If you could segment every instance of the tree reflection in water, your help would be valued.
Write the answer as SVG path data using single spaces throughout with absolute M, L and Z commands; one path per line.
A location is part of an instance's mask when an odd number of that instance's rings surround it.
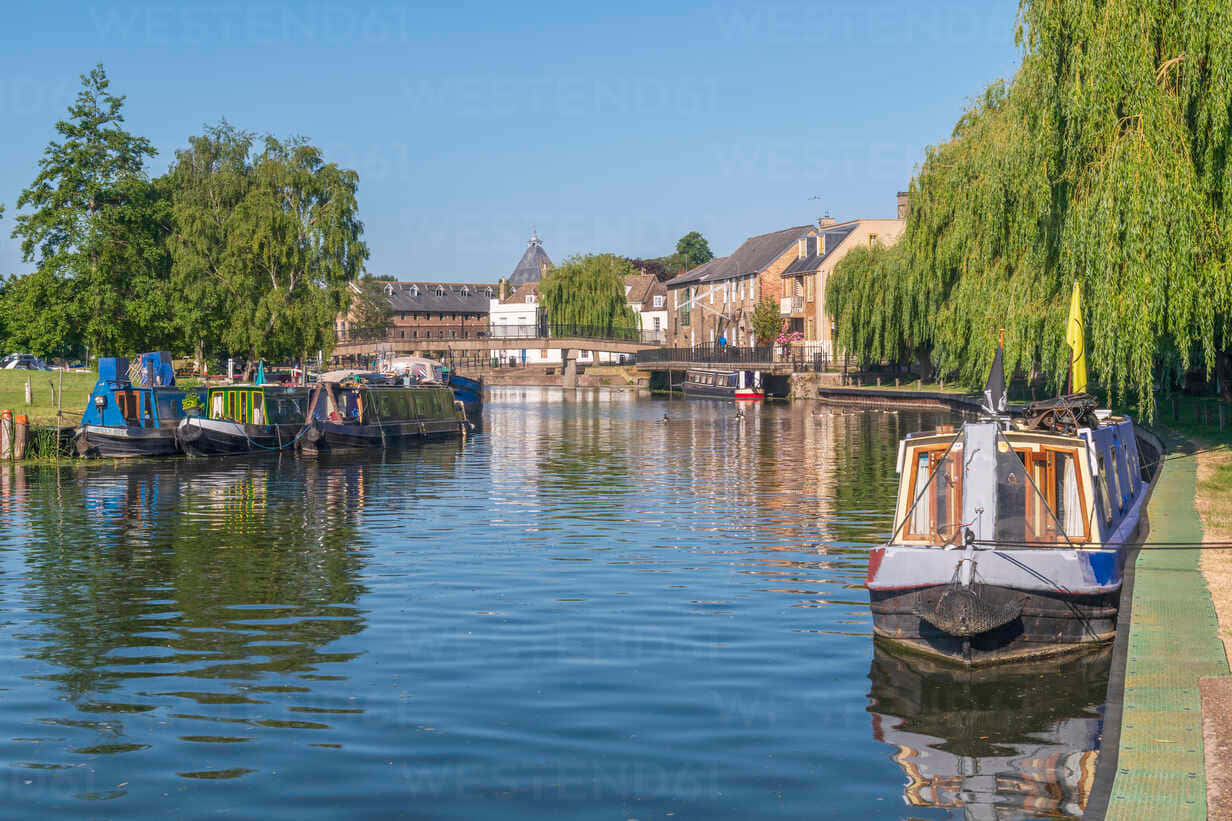
M 911 806 L 961 809 L 967 819 L 995 819 L 1029 817 L 1082 817 L 1093 781 L 1098 756 L 1112 647 L 1106 647 L 1065 659 L 1041 660 L 974 670 L 958 668 L 900 652 L 878 639 L 869 675 L 871 680 L 870 701 L 874 738 L 895 748 L 891 756 L 908 777 L 903 795 Z

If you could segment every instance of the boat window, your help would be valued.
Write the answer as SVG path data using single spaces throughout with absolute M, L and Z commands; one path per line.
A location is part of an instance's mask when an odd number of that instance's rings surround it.
M 264 401 L 264 395 L 260 392 L 253 392 L 252 399 L 252 422 L 256 425 L 261 425 L 265 424 Z
M 1113 501 L 1115 510 L 1119 512 L 1123 509 L 1123 497 L 1120 491 L 1120 478 L 1118 470 L 1117 446 L 1114 443 L 1110 448 L 1110 468 L 1108 472 L 1108 482 L 1109 498 Z
M 1045 448 L 1041 451 L 1017 451 L 1024 466 L 1030 465 L 1028 486 L 1024 495 L 1026 521 L 1022 538 L 1027 541 L 1055 543 L 1069 541 L 1076 542 L 1089 540 L 1083 493 L 1077 468 L 1077 459 L 1074 451 Z
M 184 417 L 182 404 L 183 398 L 181 395 L 174 394 L 170 395 L 157 395 L 156 406 L 157 413 L 160 424 L 176 421 Z
M 950 540 L 961 526 L 962 486 L 961 450 L 951 450 L 946 446 L 914 450 L 908 505 L 914 504 L 906 529 L 907 538 L 944 542 Z
M 219 391 L 213 393 L 211 397 L 211 404 L 209 418 L 214 419 L 221 419 L 225 418 L 225 397 L 223 392 Z
M 237 400 L 236 413 L 233 419 L 238 422 L 245 423 L 249 420 L 247 415 L 248 405 L 248 392 L 241 391 L 237 393 Z
M 114 395 L 117 406 L 127 425 L 131 426 L 135 426 L 139 424 L 139 414 L 137 396 L 135 392 L 131 391 L 116 391 Z
M 1099 500 L 1104 519 L 1106 524 L 1111 524 L 1112 518 L 1112 509 L 1110 498 L 1108 480 L 1108 471 L 1103 453 L 1097 453 L 1097 464 L 1099 476 L 1099 480 L 1097 484 L 1099 488 Z

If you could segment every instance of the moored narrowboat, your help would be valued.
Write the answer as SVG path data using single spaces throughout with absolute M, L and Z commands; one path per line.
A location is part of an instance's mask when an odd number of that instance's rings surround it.
M 391 384 L 379 375 L 349 374 L 340 377 L 326 373 L 313 391 L 310 399 L 307 421 L 299 443 L 300 451 L 309 454 L 361 449 L 394 447 L 430 439 L 462 435 L 466 422 L 462 410 L 448 386 L 433 384 Z
M 688 369 L 682 391 L 686 396 L 757 401 L 765 398 L 760 372 L 749 370 L 740 370 Z
M 256 452 L 278 451 L 294 445 L 306 422 L 311 388 L 240 384 L 208 387 L 201 408 L 188 411 L 177 427 L 177 436 L 181 447 L 189 456 L 222 456 Z
M 1125 559 L 1144 531 L 1145 509 L 1163 448 L 1159 440 L 1127 418 L 1097 410 L 1089 395 L 1073 395 L 1031 405 L 1019 416 L 991 412 L 955 431 L 951 426 L 909 436 L 900 443 L 898 461 L 900 484 L 891 539 L 870 553 L 867 581 L 875 635 L 918 651 L 972 665 L 1061 653 L 1111 641 L 1115 635 Z
M 462 376 L 454 370 L 438 361 L 424 357 L 412 356 L 402 356 L 392 360 L 390 368 L 394 375 L 409 375 L 416 383 L 439 384 L 448 385 L 453 392 L 454 398 L 461 402 L 467 418 L 472 422 L 478 424 L 481 420 L 484 396 L 484 387 L 482 379 L 474 379 Z
M 75 435 L 75 447 L 79 456 L 113 458 L 164 456 L 178 453 L 176 427 L 182 418 L 185 392 L 175 387 L 175 378 L 169 354 L 161 352 L 141 354 L 137 385 L 132 383 L 128 358 L 108 357 L 99 359 L 99 376 Z

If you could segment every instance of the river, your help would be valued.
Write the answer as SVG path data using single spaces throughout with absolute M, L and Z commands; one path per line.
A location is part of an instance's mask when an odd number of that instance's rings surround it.
M 742 420 L 731 403 L 651 399 L 632 392 L 501 388 L 491 391 L 483 431 L 467 439 L 382 455 L 314 460 L 274 455 L 249 460 L 81 463 L 63 467 L 0 466 L 0 788 L 6 815 L 96 818 L 233 817 L 279 819 L 358 817 L 539 818 L 549 813 L 588 818 L 1010 818 L 1079 815 L 1095 767 L 1108 656 L 981 674 L 960 674 L 874 646 L 863 583 L 867 550 L 890 530 L 898 438 L 948 419 L 921 413 L 831 412 L 810 403 L 751 405 Z

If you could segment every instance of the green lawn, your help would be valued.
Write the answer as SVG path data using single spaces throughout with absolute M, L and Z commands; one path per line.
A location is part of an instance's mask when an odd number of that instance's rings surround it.
M 30 417 L 31 424 L 54 424 L 56 420 L 56 406 L 54 386 L 59 387 L 60 373 L 55 371 L 20 371 L 0 370 L 0 409 L 11 409 L 15 415 L 24 414 Z M 63 424 L 78 424 L 97 377 L 94 372 L 82 373 L 64 373 L 63 378 Z M 26 405 L 24 387 L 28 378 L 31 384 L 32 404 Z

